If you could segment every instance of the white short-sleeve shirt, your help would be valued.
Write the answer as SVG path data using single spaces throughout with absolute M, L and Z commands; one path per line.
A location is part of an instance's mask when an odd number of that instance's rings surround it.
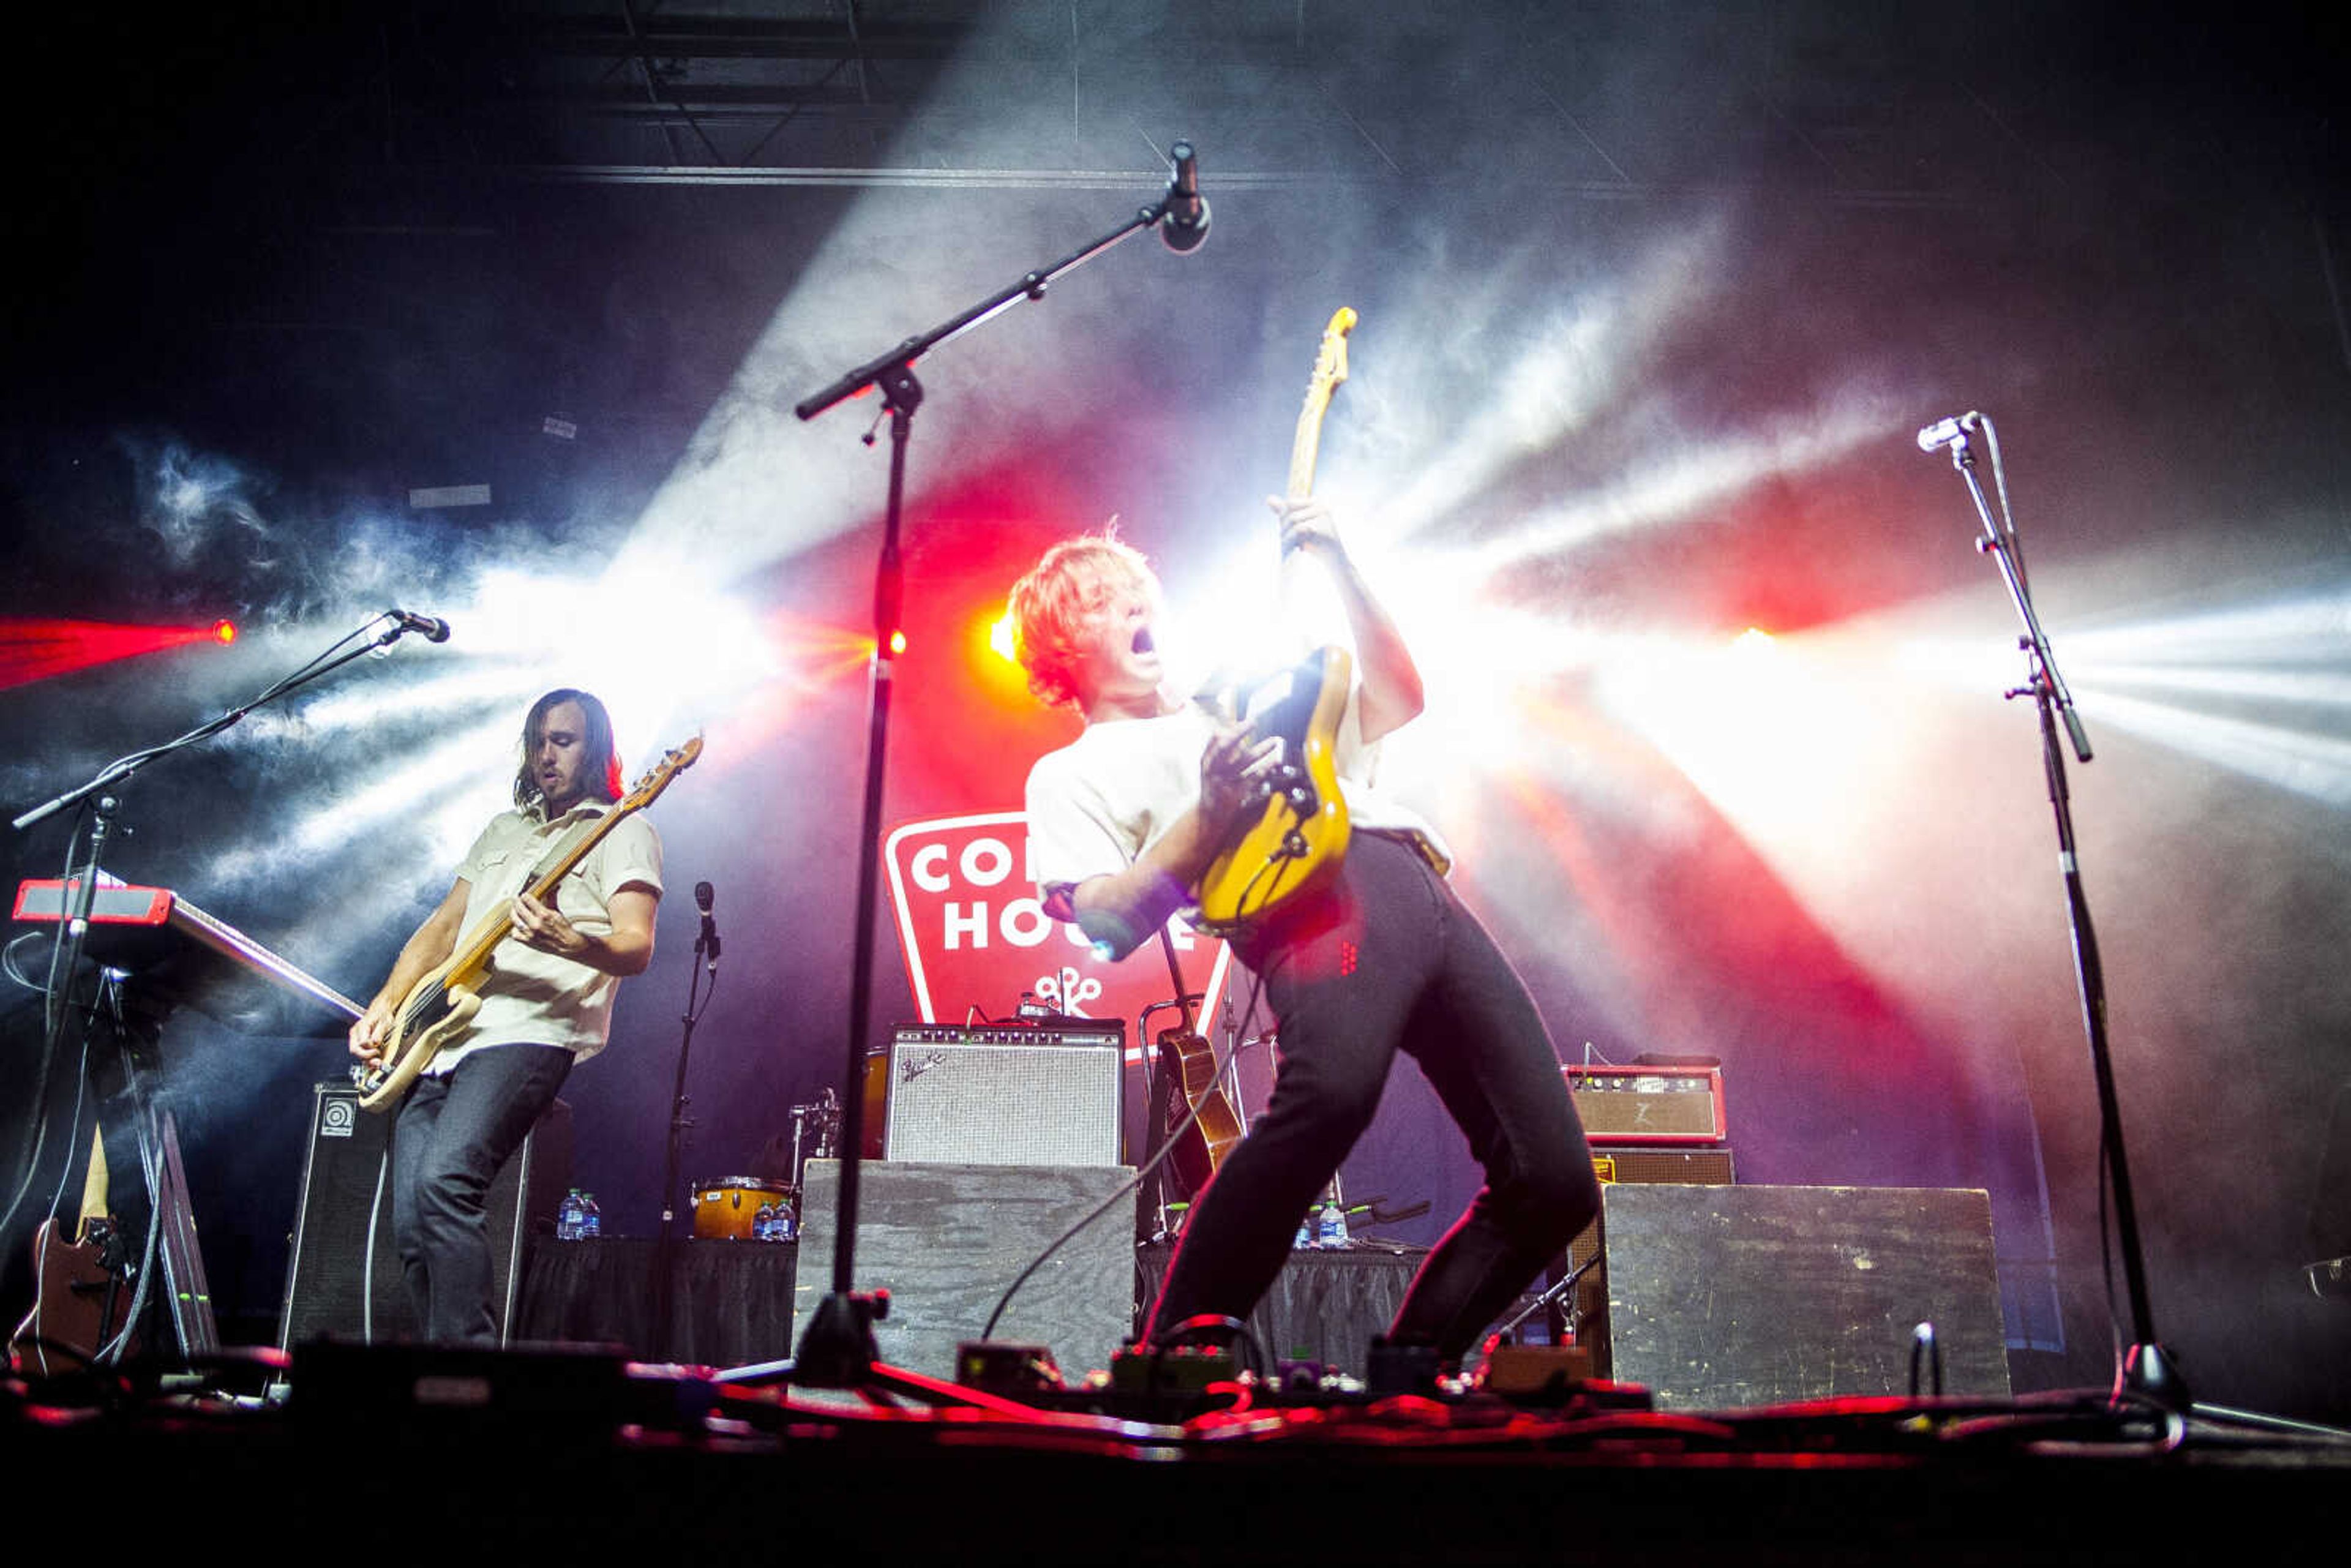
M 609 1039 L 611 1010 L 620 978 L 567 957 L 507 939 L 496 948 L 479 994 L 482 1003 L 463 1042 L 438 1054 L 427 1071 L 445 1074 L 474 1051 L 507 1043 L 536 1043 L 569 1049 L 581 1061 L 601 1050 Z M 562 845 L 588 833 L 611 806 L 591 801 L 577 805 L 549 823 L 534 812 L 507 811 L 493 819 L 466 854 L 456 875 L 470 885 L 460 946 L 487 921 L 507 921 L 513 901 Z M 550 902 L 567 920 L 590 936 L 611 935 L 610 899 L 623 887 L 639 886 L 657 895 L 662 892 L 660 839 L 641 812 L 623 819 L 559 882 Z

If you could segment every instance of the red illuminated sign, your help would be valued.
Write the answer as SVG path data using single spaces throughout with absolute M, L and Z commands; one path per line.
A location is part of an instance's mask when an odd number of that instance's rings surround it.
M 903 950 L 920 1021 L 959 1024 L 970 1014 L 1000 1018 L 1009 1015 L 1025 991 L 1055 1013 L 1123 1021 L 1130 1026 L 1130 1057 L 1135 1053 L 1133 1027 L 1144 1007 L 1172 998 L 1175 988 L 1160 943 L 1151 941 L 1116 963 L 1099 957 L 1077 928 L 1054 921 L 1041 909 L 1029 872 L 1025 814 L 1016 811 L 934 819 L 900 825 L 885 840 L 885 858 Z M 1196 1027 L 1209 1033 L 1230 962 L 1226 943 L 1189 930 L 1179 919 L 1169 926 L 1186 988 L 1207 993 L 1207 1011 Z M 1153 1016 L 1154 1031 L 1175 1026 L 1176 1015 L 1165 1010 Z

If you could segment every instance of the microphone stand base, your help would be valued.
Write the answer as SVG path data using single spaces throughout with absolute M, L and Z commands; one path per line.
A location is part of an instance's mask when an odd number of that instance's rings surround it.
M 2194 1402 L 2173 1354 L 2158 1343 L 2149 1342 L 2130 1345 L 2118 1372 L 2112 1397 L 2116 1401 L 2132 1396 L 2175 1414 L 2185 1415 Z
M 795 1355 L 792 1381 L 799 1385 L 826 1388 L 855 1388 L 866 1384 L 880 1356 L 872 1324 L 887 1316 L 889 1294 L 883 1292 L 829 1293 L 817 1306 Z

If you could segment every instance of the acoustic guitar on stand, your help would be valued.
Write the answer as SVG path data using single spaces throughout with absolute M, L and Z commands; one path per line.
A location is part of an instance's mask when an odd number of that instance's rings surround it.
M 496 950 L 509 938 L 511 920 L 503 907 L 476 925 L 448 960 L 418 980 L 395 1009 L 377 1061 L 350 1069 L 363 1109 L 376 1113 L 390 1110 L 443 1049 L 460 1040 L 481 1005 L 479 988 L 494 968 Z M 559 883 L 626 817 L 651 805 L 674 778 L 698 759 L 705 744 L 698 735 L 669 752 L 612 809 L 597 818 L 591 829 L 560 850 L 550 862 L 539 867 L 526 891 L 532 898 L 551 903 Z

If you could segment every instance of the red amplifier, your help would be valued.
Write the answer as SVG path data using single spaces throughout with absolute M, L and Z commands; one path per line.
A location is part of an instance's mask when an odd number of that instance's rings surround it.
M 1722 1074 L 1719 1067 L 1570 1066 L 1562 1069 L 1589 1142 L 1595 1146 L 1718 1145 L 1728 1141 Z

